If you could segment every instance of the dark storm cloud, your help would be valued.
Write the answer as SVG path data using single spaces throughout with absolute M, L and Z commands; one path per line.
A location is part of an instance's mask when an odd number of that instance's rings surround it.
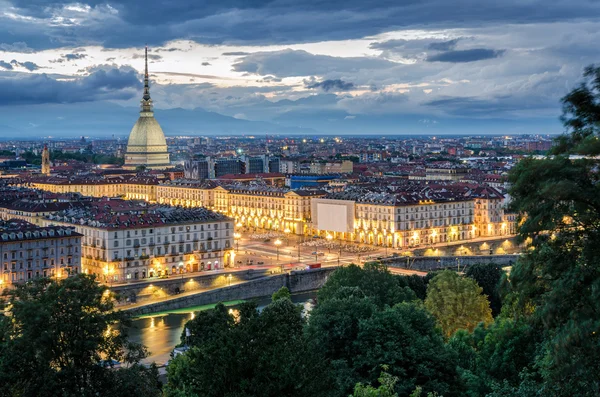
M 28 74 L 4 76 L 0 74 L 0 105 L 36 104 L 85 102 L 110 99 L 129 99 L 133 97 L 140 84 L 135 71 L 115 68 L 107 71 L 99 70 L 87 76 L 73 80 L 57 80 L 45 74 Z
M 11 70 L 13 69 L 13 65 L 10 63 L 0 60 L 0 67 L 3 68 L 7 70 Z
M 262 75 L 272 75 L 278 77 L 292 77 L 297 76 L 324 75 L 332 71 L 340 72 L 389 68 L 397 64 L 380 58 L 356 57 L 336 57 L 324 55 L 315 55 L 302 50 L 297 50 L 285 49 L 287 50 L 268 52 L 259 52 L 248 55 L 233 64 L 233 70 L 240 72 L 245 72 Z
M 505 50 L 497 50 L 478 48 L 479 49 L 460 50 L 443 52 L 438 54 L 431 55 L 427 57 L 427 62 L 445 62 L 456 63 L 471 62 L 489 59 L 498 58 L 504 54 Z
M 208 62 L 202 62 L 201 65 L 204 66 L 209 66 L 212 65 Z
M 243 56 L 251 54 L 248 52 L 239 51 L 235 51 L 233 52 L 225 52 L 221 54 L 224 56 Z
M 346 82 L 340 79 L 329 79 L 318 82 L 305 81 L 306 88 L 313 89 L 321 89 L 327 92 L 332 91 L 349 91 L 354 89 L 354 84 L 350 82 Z
M 106 47 L 120 47 L 139 46 L 142 41 L 154 46 L 176 39 L 187 39 L 208 44 L 280 44 L 360 38 L 391 30 L 435 25 L 438 29 L 481 26 L 482 24 L 525 23 L 568 21 L 600 14 L 600 3 L 586 0 L 531 1 L 509 0 L 500 2 L 473 0 L 462 0 L 458 3 L 445 0 L 426 0 L 418 2 L 411 0 L 334 0 L 330 1 L 242 0 L 190 2 L 186 0 L 150 0 L 146 1 L 130 0 L 108 3 L 104 0 L 91 0 L 84 2 L 91 8 L 84 13 L 65 6 L 73 1 L 39 0 L 8 0 L 6 8 L 18 18 L 3 18 L 0 41 L 6 43 L 22 42 L 35 49 L 100 43 Z M 64 23 L 58 24 L 52 22 L 61 17 Z
M 460 38 L 456 38 L 456 39 L 440 42 L 434 42 L 429 44 L 428 48 L 432 50 L 443 51 L 449 51 L 455 49 L 456 46 Z

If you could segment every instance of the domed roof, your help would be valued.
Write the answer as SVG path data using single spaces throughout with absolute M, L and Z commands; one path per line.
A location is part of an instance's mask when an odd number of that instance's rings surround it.
M 152 146 L 164 146 L 166 152 L 166 140 L 161 127 L 154 117 L 150 115 L 144 115 L 143 112 L 133 127 L 130 133 L 128 141 L 128 149 L 137 146 L 145 147 Z

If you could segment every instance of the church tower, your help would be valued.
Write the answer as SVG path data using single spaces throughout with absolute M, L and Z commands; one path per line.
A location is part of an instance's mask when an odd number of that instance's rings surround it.
M 46 144 L 44 146 L 41 157 L 42 162 L 41 165 L 41 171 L 43 175 L 50 175 L 50 162 L 49 151 Z
M 149 89 L 148 58 L 148 49 L 146 45 L 145 52 L 145 63 L 144 86 L 143 96 L 141 102 L 141 107 L 140 116 L 131 131 L 129 136 L 125 158 L 124 168 L 133 169 L 142 166 L 148 169 L 159 169 L 169 167 L 170 161 L 165 136 L 159 124 L 154 117 L 152 101 Z

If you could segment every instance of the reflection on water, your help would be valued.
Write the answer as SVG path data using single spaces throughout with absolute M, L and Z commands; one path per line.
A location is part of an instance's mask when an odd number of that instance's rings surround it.
M 190 311 L 189 313 L 163 314 L 156 316 L 135 319 L 129 331 L 129 339 L 133 342 L 141 343 L 147 347 L 150 353 L 149 357 L 143 361 L 148 363 L 155 362 L 162 365 L 170 359 L 170 354 L 174 347 L 180 343 L 180 339 L 186 322 L 194 318 L 196 313 Z M 310 312 L 313 306 L 310 300 L 316 298 L 316 291 L 305 293 L 292 295 L 292 302 L 303 305 L 305 312 Z M 257 300 L 259 311 L 270 303 L 270 297 L 265 297 Z M 235 311 L 235 306 L 231 308 Z

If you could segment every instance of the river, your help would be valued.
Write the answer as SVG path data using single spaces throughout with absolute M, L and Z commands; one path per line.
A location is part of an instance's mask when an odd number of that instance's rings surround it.
M 187 309 L 181 309 L 174 313 L 161 313 L 134 319 L 132 325 L 129 330 L 129 339 L 133 342 L 141 343 L 147 347 L 150 353 L 148 357 L 142 362 L 149 363 L 155 362 L 160 365 L 166 363 L 170 358 L 170 354 L 174 347 L 180 343 L 180 339 L 186 322 L 194 318 L 195 314 L 203 308 L 194 307 Z M 292 295 L 292 302 L 304 305 L 306 311 L 310 311 L 312 304 L 310 300 L 316 298 L 316 291 Z M 270 303 L 271 297 L 263 297 L 256 300 L 259 310 L 260 310 Z M 235 308 L 235 304 L 230 307 Z

